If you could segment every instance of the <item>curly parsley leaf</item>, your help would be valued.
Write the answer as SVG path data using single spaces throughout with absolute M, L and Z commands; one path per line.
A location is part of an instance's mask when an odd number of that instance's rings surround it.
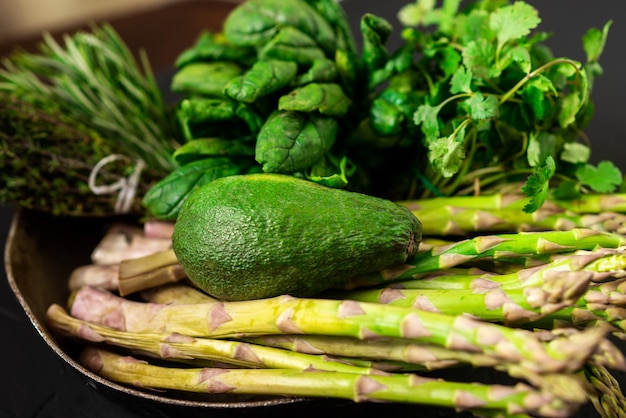
M 581 165 L 576 171 L 576 176 L 581 183 L 589 187 L 594 191 L 600 193 L 612 193 L 622 182 L 622 174 L 618 167 L 616 167 L 611 161 L 602 161 L 595 167 L 590 164 Z
M 549 192 L 549 182 L 556 170 L 556 166 L 554 158 L 550 155 L 545 161 L 543 165 L 537 166 L 532 174 L 528 178 L 522 189 L 522 190 L 530 199 L 528 203 L 524 206 L 523 211 L 527 213 L 532 213 L 538 210 L 543 204 Z

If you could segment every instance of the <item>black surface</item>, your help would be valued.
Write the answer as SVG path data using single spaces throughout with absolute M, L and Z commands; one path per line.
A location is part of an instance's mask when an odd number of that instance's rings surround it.
M 109 399 L 89 385 L 86 380 L 64 365 L 39 336 L 17 302 L 8 285 L 5 275 L 3 270 L 0 274 L 0 390 L 0 417 L 54 417 L 133 418 L 138 417 L 143 405 L 117 399 Z M 626 81 L 624 69 L 626 62 L 623 51 L 626 34 L 626 3 L 622 0 L 606 0 L 591 2 L 587 0 L 557 0 L 543 1 L 535 0 L 529 2 L 539 8 L 543 20 L 542 27 L 556 33 L 549 42 L 555 54 L 580 59 L 584 58 L 580 40 L 586 29 L 593 26 L 600 27 L 611 18 L 614 22 L 604 55 L 601 61 L 606 73 L 597 81 L 593 95 L 597 110 L 596 115 L 587 132 L 594 146 L 592 157 L 595 161 L 610 159 L 626 171 L 626 128 L 624 113 L 623 98 L 626 94 Z M 352 20 L 356 21 L 364 11 L 377 13 L 393 20 L 396 11 L 406 1 L 392 0 L 349 0 L 344 3 Z M 13 212 L 13 207 L 0 207 L 0 233 L 4 255 L 4 242 Z M 347 411 L 340 408 L 332 415 L 387 411 L 380 406 L 362 407 Z M 321 411 L 304 406 L 292 415 L 299 416 L 329 415 L 331 410 Z M 442 416 L 434 412 L 422 411 L 421 416 Z M 580 417 L 593 416 L 587 409 L 581 412 Z M 241 416 L 241 412 L 232 411 L 229 416 Z M 178 413 L 174 416 L 184 417 L 185 413 Z M 274 416 L 270 413 L 255 416 Z

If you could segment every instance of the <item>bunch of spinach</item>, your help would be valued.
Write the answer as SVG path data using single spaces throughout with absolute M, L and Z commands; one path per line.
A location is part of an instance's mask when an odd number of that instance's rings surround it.
M 175 110 L 185 144 L 173 154 L 180 167 L 149 191 L 144 198 L 144 204 L 152 214 L 164 219 L 174 219 L 186 196 L 195 188 L 218 177 L 258 171 L 294 174 L 334 187 L 345 187 L 350 166 L 338 137 L 345 137 L 350 130 L 351 120 L 358 119 L 362 71 L 354 40 L 343 11 L 334 0 L 255 0 L 241 3 L 229 15 L 220 34 L 202 33 L 195 45 L 179 56 L 171 87 L 173 91 L 185 95 Z
M 386 19 L 367 13 L 360 19 L 361 45 L 360 52 L 341 6 L 333 0 L 249 0 L 236 7 L 226 19 L 222 33 L 203 33 L 195 44 L 179 56 L 171 88 L 184 96 L 175 111 L 184 144 L 173 155 L 179 167 L 147 192 L 142 203 L 154 217 L 174 220 L 187 195 L 198 186 L 223 176 L 259 171 L 293 174 L 332 187 L 341 187 L 393 199 L 499 192 L 512 185 L 533 198 L 525 211 L 536 211 L 550 192 L 561 198 L 575 198 L 586 192 L 611 192 L 623 182 L 621 173 L 611 162 L 590 165 L 590 145 L 580 140 L 594 110 L 589 94 L 595 77 L 603 72 L 599 62 L 611 22 L 601 30 L 592 29 L 582 38 L 587 60 L 584 64 L 568 58 L 555 58 L 544 42 L 549 34 L 535 31 L 540 21 L 537 10 L 523 1 L 476 0 L 461 8 L 461 0 L 444 0 L 439 8 L 434 0 L 419 0 L 402 8 L 398 15 L 403 26 L 400 46 L 390 52 L 387 45 L 394 28 Z

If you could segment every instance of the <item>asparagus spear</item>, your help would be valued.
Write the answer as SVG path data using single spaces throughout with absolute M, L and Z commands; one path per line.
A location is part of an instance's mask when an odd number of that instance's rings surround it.
M 532 370 L 552 373 L 579 369 L 603 338 L 595 332 L 583 331 L 565 340 L 543 342 L 532 332 L 479 321 L 465 316 L 454 316 L 406 308 L 344 300 L 309 299 L 286 296 L 238 302 L 213 302 L 189 305 L 162 305 L 130 301 L 100 289 L 86 288 L 74 293 L 70 303 L 72 316 L 97 324 L 101 324 L 132 332 L 176 332 L 188 336 L 223 338 L 270 334 L 299 333 L 357 337 L 362 339 L 383 338 L 401 338 L 496 356 L 506 361 L 517 362 Z
M 116 290 L 118 287 L 119 264 L 87 264 L 89 265 L 80 266 L 74 269 L 71 273 L 68 282 L 69 291 L 77 290 L 85 286 L 101 287 L 110 290 Z
M 399 202 L 397 202 L 413 210 L 435 209 L 447 206 L 489 210 L 496 209 L 515 209 L 521 211 L 528 203 L 530 199 L 526 196 L 519 194 L 490 194 L 492 195 L 439 197 L 434 198 Z M 547 199 L 541 207 L 556 212 L 570 211 L 576 213 L 584 213 L 599 214 L 605 212 L 626 212 L 626 194 L 622 193 L 599 194 L 595 193 L 583 195 L 577 199 L 568 200 L 552 199 Z
M 539 231 L 558 230 L 568 230 L 576 228 L 585 228 L 609 232 L 626 233 L 626 214 L 610 212 L 603 212 L 596 214 L 582 214 L 559 211 L 555 212 L 549 208 L 543 207 L 532 213 L 527 213 L 517 208 L 507 209 L 487 209 L 450 206 L 441 206 L 436 208 L 416 210 L 411 211 L 423 222 L 423 233 L 427 235 L 440 236 L 466 236 L 474 233 L 483 232 Z
M 267 347 L 245 342 L 191 337 L 179 334 L 155 333 L 137 333 L 117 330 L 89 323 L 72 317 L 59 305 L 53 304 L 47 309 L 46 318 L 49 325 L 60 334 L 82 339 L 87 342 L 97 342 L 127 349 L 156 358 L 185 360 L 189 359 L 204 360 L 251 368 L 278 368 L 304 370 L 322 370 L 361 374 L 383 373 L 379 370 L 355 365 L 326 356 L 287 352 L 283 349 Z
M 317 371 L 311 372 L 281 369 L 226 369 L 206 368 L 186 369 L 155 366 L 132 357 L 125 357 L 99 349 L 87 348 L 81 353 L 80 362 L 87 368 L 110 380 L 146 388 L 181 390 L 203 393 L 229 393 L 339 398 L 353 400 L 357 402 L 398 402 L 447 407 L 459 410 L 496 410 L 512 414 L 533 414 L 546 417 L 564 417 L 573 414 L 585 400 L 577 402 L 567 402 L 547 392 L 542 392 L 520 383 L 513 386 L 450 382 L 411 374 L 405 375 L 363 375 L 351 373 Z
M 119 264 L 124 260 L 144 257 L 158 252 L 167 250 L 171 245 L 171 238 L 149 237 L 145 235 L 143 229 L 133 225 L 118 223 L 109 228 L 105 235 L 100 241 L 92 252 L 91 259 L 94 264 Z
M 626 237 L 618 234 L 584 229 L 574 229 L 567 231 L 524 232 L 517 233 L 486 235 L 465 239 L 446 246 L 434 247 L 427 251 L 419 252 L 403 265 L 373 273 L 353 278 L 347 282 L 346 287 L 353 288 L 413 278 L 417 274 L 432 272 L 443 270 L 458 266 L 471 261 L 490 259 L 495 260 L 513 257 L 532 257 L 538 255 L 565 253 L 571 253 L 577 250 L 592 250 L 618 248 L 626 244 Z
M 623 393 L 618 382 L 605 367 L 593 365 L 585 367 L 584 372 L 586 377 L 595 389 L 595 393 L 592 393 L 591 400 L 597 410 L 600 414 L 602 418 L 626 418 L 626 398 Z

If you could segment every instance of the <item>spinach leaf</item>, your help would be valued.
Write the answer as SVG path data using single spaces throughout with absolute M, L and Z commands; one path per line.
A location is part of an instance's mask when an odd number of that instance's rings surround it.
M 346 114 L 352 101 L 345 95 L 340 85 L 335 83 L 311 83 L 299 88 L 294 89 L 287 95 L 282 96 L 279 100 L 278 107 L 279 110 L 307 112 L 317 111 L 323 115 L 334 116 L 342 116 Z
M 282 27 L 292 26 L 309 36 L 317 40 L 317 44 L 321 46 L 329 56 L 333 55 L 336 48 L 336 37 L 335 32 L 331 24 L 304 0 L 248 0 L 232 11 L 227 18 L 224 24 L 224 33 L 234 45 L 259 47 L 269 42 Z
M 266 44 L 259 50 L 259 59 L 264 60 L 276 59 L 278 60 L 294 62 L 300 65 L 309 65 L 316 60 L 322 59 L 326 59 L 326 54 L 317 44 L 314 39 L 292 26 L 287 26 L 280 29 L 276 35 Z
M 181 126 L 185 139 L 189 140 L 200 137 L 204 133 L 222 137 L 226 137 L 228 132 L 233 132 L 240 136 L 256 135 L 264 122 L 263 117 L 245 103 L 240 103 L 230 99 L 207 98 L 193 97 L 181 101 L 177 110 L 177 118 Z M 231 130 L 223 130 L 224 124 L 236 128 Z M 247 132 L 243 131 L 243 126 L 247 126 Z M 239 123 L 243 121 L 244 125 Z
M 286 111 L 276 111 L 268 119 L 258 135 L 256 145 L 256 161 L 261 164 L 264 172 L 293 173 L 308 169 L 327 153 L 335 142 L 339 123 L 333 118 L 309 113 Z
M 180 93 L 190 93 L 220 97 L 224 97 L 224 89 L 231 79 L 238 76 L 243 73 L 243 68 L 237 64 L 232 62 L 197 62 L 188 64 L 174 74 L 170 87 L 173 92 Z
M 240 161 L 225 157 L 207 158 L 195 161 L 180 167 L 161 180 L 144 195 L 142 203 L 151 215 L 166 220 L 175 220 L 186 198 L 193 190 L 218 178 L 246 173 L 251 167 L 253 162 L 246 160 Z
M 315 82 L 332 82 L 338 79 L 339 74 L 336 67 L 335 62 L 326 58 L 314 60 L 308 70 L 304 73 L 299 75 L 294 84 L 297 85 L 302 85 Z
M 253 141 L 241 139 L 205 138 L 191 140 L 176 150 L 173 155 L 175 161 L 181 166 L 196 160 L 211 157 L 219 157 L 223 156 L 234 157 L 254 157 L 255 153 L 255 149 Z
M 242 102 L 251 103 L 261 97 L 277 91 L 289 85 L 295 79 L 298 69 L 297 64 L 293 62 L 276 60 L 270 60 L 266 61 L 257 61 L 244 75 L 231 79 L 228 83 L 225 88 L 226 95 L 234 99 Z

